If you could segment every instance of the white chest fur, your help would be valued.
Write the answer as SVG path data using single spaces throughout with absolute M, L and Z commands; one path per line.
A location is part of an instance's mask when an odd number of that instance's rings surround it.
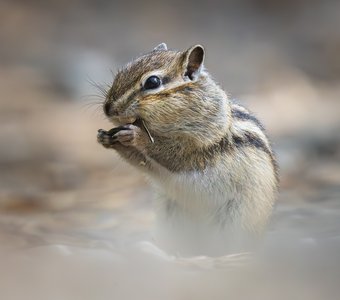
M 259 229 L 267 220 L 271 212 L 273 200 L 272 175 L 272 170 L 268 167 L 261 166 L 261 172 L 256 173 L 256 169 L 248 170 L 243 162 L 231 158 L 222 160 L 214 167 L 208 168 L 201 172 L 197 171 L 178 173 L 172 173 L 160 166 L 156 176 L 149 177 L 152 185 L 156 192 L 157 221 L 156 228 L 156 238 L 161 245 L 170 251 L 184 255 L 203 254 L 213 255 L 242 250 L 248 248 L 249 244 L 253 242 L 254 233 L 258 233 Z
M 217 212 L 219 208 L 226 207 L 235 196 L 235 192 L 231 183 L 229 174 L 222 174 L 216 169 L 208 169 L 202 172 L 193 171 L 191 172 L 176 173 L 176 174 L 166 171 L 166 173 L 157 178 L 152 180 L 153 186 L 166 205 L 165 209 L 168 216 L 173 215 L 182 215 L 193 221 L 208 223 L 217 223 L 223 220 L 218 220 Z

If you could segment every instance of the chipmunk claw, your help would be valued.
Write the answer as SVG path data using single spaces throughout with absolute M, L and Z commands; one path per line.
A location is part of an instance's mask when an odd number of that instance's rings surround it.
M 108 131 L 102 130 L 104 129 L 99 129 L 97 135 L 97 139 L 98 143 L 102 144 L 105 148 L 109 148 L 113 146 L 117 141 L 117 139 Z

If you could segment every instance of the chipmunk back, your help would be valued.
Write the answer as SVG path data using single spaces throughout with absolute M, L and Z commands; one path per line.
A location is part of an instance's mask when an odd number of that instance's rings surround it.
M 196 45 L 183 52 L 170 50 L 163 43 L 148 53 L 136 59 L 118 72 L 104 102 L 104 111 L 107 116 L 117 127 L 107 131 L 99 129 L 97 139 L 104 147 L 116 150 L 125 160 L 147 176 L 156 195 L 157 224 L 156 239 L 166 250 L 182 255 L 204 254 L 209 255 L 245 250 L 261 235 L 270 216 L 276 196 L 278 183 L 277 164 L 269 142 L 262 125 L 247 109 L 231 101 L 226 94 L 212 78 L 203 66 L 205 51 L 202 46 Z

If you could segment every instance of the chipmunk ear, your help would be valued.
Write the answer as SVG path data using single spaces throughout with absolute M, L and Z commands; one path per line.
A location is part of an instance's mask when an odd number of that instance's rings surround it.
M 167 49 L 167 45 L 164 43 L 162 43 L 158 45 L 152 50 L 155 51 L 166 51 Z
M 195 80 L 198 76 L 203 68 L 203 64 L 205 52 L 203 46 L 199 45 L 195 45 L 184 52 L 184 76 L 186 76 L 190 78 L 190 80 Z

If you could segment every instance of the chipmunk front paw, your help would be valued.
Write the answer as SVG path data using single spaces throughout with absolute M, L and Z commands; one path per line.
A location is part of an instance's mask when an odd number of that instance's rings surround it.
M 97 141 L 105 147 L 108 148 L 115 148 L 115 145 L 120 144 L 126 146 L 131 146 L 142 150 L 149 141 L 147 134 L 140 128 L 131 124 L 120 126 L 121 127 L 114 128 L 108 131 L 101 129 L 98 130 Z
M 117 142 L 117 140 L 113 137 L 112 133 L 109 132 L 111 131 L 106 131 L 102 129 L 99 129 L 97 135 L 97 141 L 106 148 L 112 148 Z
M 126 146 L 131 146 L 136 148 L 140 150 L 143 150 L 146 145 L 149 141 L 148 137 L 144 130 L 143 131 L 140 127 L 130 124 L 128 125 L 123 126 L 122 130 L 119 131 L 113 135 L 113 139 L 114 138 L 123 145 Z

